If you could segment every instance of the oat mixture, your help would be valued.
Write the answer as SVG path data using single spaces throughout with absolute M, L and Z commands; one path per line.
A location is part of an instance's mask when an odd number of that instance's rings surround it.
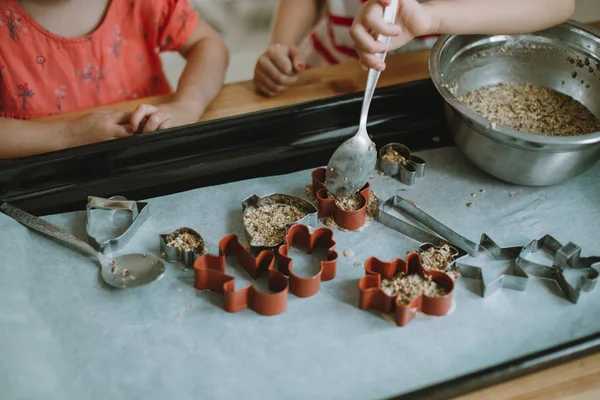
M 400 154 L 400 153 L 390 146 L 386 150 L 386 152 L 382 155 L 382 159 L 390 163 L 397 164 L 406 164 L 407 161 L 405 157 Z
M 334 199 L 337 206 L 341 209 L 345 211 L 356 211 L 361 209 L 365 204 L 364 200 L 360 193 L 356 193 L 348 197 L 336 197 L 329 193 L 326 196 L 330 199 Z
M 583 105 L 571 97 L 548 88 L 527 84 L 500 83 L 479 88 L 459 97 L 458 100 L 478 114 L 496 124 L 520 131 L 549 136 L 573 136 L 589 134 L 600 130 L 600 120 L 596 117 Z
M 381 283 L 381 289 L 389 296 L 399 296 L 402 303 L 407 304 L 412 300 L 422 294 L 432 297 L 437 296 L 442 296 L 446 295 L 445 289 L 437 285 L 430 276 L 422 276 L 418 274 L 414 274 L 406 276 L 401 272 L 390 279 L 383 279 Z
M 194 252 L 199 254 L 203 252 L 204 248 L 204 242 L 202 238 L 189 232 L 182 232 L 180 233 L 174 233 L 170 234 L 165 237 L 165 241 L 167 246 L 177 248 L 183 251 Z
M 421 261 L 423 266 L 426 270 L 435 270 L 443 272 L 449 275 L 453 280 L 457 280 L 460 276 L 459 272 L 454 270 L 454 260 L 450 246 L 445 244 L 439 248 L 431 247 L 420 254 Z
M 284 241 L 287 230 L 286 225 L 297 221 L 305 217 L 309 213 L 292 204 L 287 204 L 275 203 L 273 204 L 265 204 L 258 207 L 249 208 L 244 215 L 244 224 L 255 244 L 259 246 L 274 246 Z

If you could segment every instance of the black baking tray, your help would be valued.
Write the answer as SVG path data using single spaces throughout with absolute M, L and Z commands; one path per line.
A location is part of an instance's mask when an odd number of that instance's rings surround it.
M 363 93 L 351 94 L 208 122 L 16 160 L 0 161 L 0 198 L 37 215 L 83 210 L 88 195 L 109 197 L 116 194 L 139 200 L 228 182 L 293 172 L 325 165 L 336 147 L 356 132 Z M 454 145 L 445 121 L 443 101 L 429 79 L 379 89 L 375 93 L 370 112 L 368 130 L 378 147 L 393 141 L 404 143 L 414 151 Z M 479 371 L 402 395 L 398 399 L 440 399 L 452 397 L 511 379 L 600 350 L 600 332 L 592 335 Z

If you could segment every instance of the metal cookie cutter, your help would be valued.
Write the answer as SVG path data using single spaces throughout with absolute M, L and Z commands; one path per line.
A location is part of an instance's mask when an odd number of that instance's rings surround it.
M 206 253 L 207 249 L 204 241 L 201 235 L 192 229 L 186 227 L 182 227 L 169 234 L 159 234 L 159 241 L 161 254 L 168 262 L 182 262 L 187 269 L 191 269 L 198 258 Z M 178 237 L 188 238 L 195 241 L 195 243 L 188 243 L 187 250 L 184 248 L 185 244 L 175 245 L 171 245 L 172 241 L 176 240 Z
M 285 244 L 278 248 L 279 255 L 278 260 L 279 271 L 288 276 L 290 281 L 290 292 L 299 297 L 310 297 L 314 295 L 319 291 L 321 282 L 328 281 L 334 279 L 336 275 L 336 271 L 338 255 L 334 248 L 336 244 L 333 238 L 333 230 L 326 228 L 318 228 L 311 234 L 307 226 L 298 224 L 291 227 L 286 237 Z M 324 248 L 328 251 L 326 260 L 321 261 L 320 266 L 320 271 L 313 276 L 305 278 L 294 274 L 292 268 L 292 259 L 288 256 L 289 248 L 295 246 L 303 246 L 309 255 L 313 252 L 315 248 Z
M 424 269 L 417 253 L 412 252 L 407 255 L 406 261 L 397 259 L 387 263 L 373 257 L 369 258 L 365 264 L 365 275 L 359 280 L 359 308 L 363 310 L 376 309 L 387 314 L 393 313 L 395 322 L 399 326 L 406 326 L 419 311 L 427 315 L 442 316 L 447 314 L 451 307 L 454 288 L 454 281 L 445 273 L 438 271 L 429 271 Z M 391 279 L 401 271 L 406 276 L 416 274 L 423 276 L 430 276 L 437 285 L 444 289 L 445 295 L 432 297 L 423 293 L 412 299 L 407 303 L 403 302 L 399 293 L 390 295 L 381 288 L 382 279 Z
M 116 252 L 122 249 L 134 235 L 142 224 L 147 220 L 150 214 L 149 209 L 149 204 L 145 202 L 131 201 L 122 196 L 114 196 L 108 199 L 93 196 L 89 196 L 86 208 L 86 231 L 89 244 L 98 251 L 104 253 Z M 115 228 L 112 220 L 115 216 L 117 211 L 122 210 L 130 212 L 130 221 L 127 222 L 128 226 L 122 233 L 115 233 L 116 236 L 108 239 L 98 239 L 94 233 L 94 226 L 100 222 L 94 222 L 96 219 L 93 209 L 113 211 L 112 216 L 108 218 L 101 217 L 102 225 L 106 225 L 106 230 L 110 230 Z
M 230 234 L 222 239 L 219 243 L 219 257 L 208 254 L 201 257 L 194 263 L 195 288 L 201 290 L 207 289 L 224 295 L 224 310 L 233 314 L 248 307 L 260 315 L 270 316 L 280 314 L 287 309 L 289 283 L 287 277 L 275 268 L 275 254 L 270 251 L 261 251 L 255 259 L 240 243 L 236 235 Z M 226 274 L 226 258 L 229 254 L 235 256 L 240 266 L 254 279 L 258 278 L 261 273 L 267 273 L 269 277 L 269 289 L 272 293 L 262 293 L 250 285 L 236 291 L 234 278 Z
M 559 287 L 567 299 L 573 303 L 577 303 L 582 291 L 587 292 L 593 290 L 599 277 L 600 257 L 580 257 L 581 248 L 575 244 L 571 242 L 563 246 L 559 241 L 549 235 L 546 235 L 540 239 L 534 240 L 523 247 L 518 260 L 523 269 L 528 273 L 538 278 L 556 281 Z M 536 253 L 544 251 L 552 257 L 552 265 L 548 265 L 536 262 L 529 259 L 532 254 Z M 565 275 L 565 271 L 569 269 L 579 270 L 582 273 L 575 284 L 570 283 Z
M 379 152 L 379 169 L 386 175 L 397 178 L 404 184 L 411 187 L 415 182 L 415 178 L 419 178 L 424 176 L 426 163 L 422 158 L 412 155 L 408 147 L 398 143 L 391 143 L 382 147 Z M 384 157 L 391 148 L 400 155 L 400 160 L 397 162 L 393 162 L 387 161 Z
M 304 212 L 306 215 L 299 220 L 290 222 L 286 224 L 286 230 L 296 224 L 303 224 L 311 227 L 316 228 L 318 223 L 318 211 L 316 207 L 306 200 L 292 195 L 276 193 L 260 197 L 254 194 L 243 201 L 242 205 L 243 211 L 243 227 L 244 235 L 250 243 L 251 248 L 253 252 L 258 252 L 264 250 L 271 250 L 275 251 L 284 242 L 285 234 L 278 243 L 272 243 L 266 244 L 262 243 L 258 243 L 249 230 L 247 223 L 247 214 L 250 209 L 263 206 L 276 204 L 285 205 L 292 205 Z
M 440 247 L 447 243 L 458 250 L 455 261 L 462 275 L 466 278 L 471 278 L 479 280 L 481 284 L 481 295 L 485 297 L 501 287 L 521 291 L 526 289 L 527 283 L 527 276 L 518 265 L 516 261 L 519 255 L 521 247 L 511 247 L 503 248 L 499 246 L 485 234 L 482 235 L 479 243 L 475 243 L 455 232 L 398 195 L 395 195 L 381 205 L 378 220 L 385 225 L 419 242 Z M 485 275 L 483 270 L 489 271 L 496 266 L 479 267 L 464 263 L 465 256 L 477 257 L 480 250 L 485 251 L 494 261 L 507 261 L 511 263 L 508 267 L 504 266 L 500 273 L 496 273 L 494 278 L 488 279 Z M 411 219 L 428 230 L 423 229 L 414 224 L 405 221 L 394 215 L 396 212 Z

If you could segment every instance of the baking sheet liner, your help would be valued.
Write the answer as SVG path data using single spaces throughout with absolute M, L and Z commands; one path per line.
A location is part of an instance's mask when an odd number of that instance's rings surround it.
M 0 214 L 0 383 L 4 398 L 150 399 L 245 398 L 278 399 L 362 399 L 383 398 L 423 387 L 599 331 L 600 327 L 600 289 L 582 295 L 577 305 L 568 302 L 555 285 L 532 279 L 526 292 L 500 290 L 484 300 L 478 295 L 477 282 L 466 278 L 456 282 L 453 298 L 457 308 L 444 318 L 416 318 L 402 330 L 376 313 L 358 309 L 358 281 L 364 274 L 363 263 L 372 254 L 384 259 L 404 258 L 407 251 L 417 249 L 419 244 L 374 221 L 359 232 L 335 232 L 336 248 L 340 253 L 336 278 L 320 287 L 319 295 L 304 299 L 290 296 L 286 313 L 266 318 L 247 309 L 235 314 L 223 313 L 221 295 L 207 291 L 197 294 L 193 286 L 193 273 L 171 267 L 161 282 L 134 290 L 112 292 L 98 284 L 96 263 L 32 232 L 5 216 Z M 600 164 L 566 185 L 544 188 L 516 187 L 494 179 L 476 169 L 452 148 L 417 153 L 427 161 L 427 176 L 401 194 L 474 241 L 484 232 L 505 246 L 520 245 L 547 233 L 564 243 L 572 241 L 583 247 L 583 256 L 599 254 L 600 220 Z M 149 200 L 154 214 L 123 251 L 158 252 L 156 235 L 186 226 L 201 232 L 209 248 L 216 249 L 219 240 L 232 232 L 242 237 L 240 201 L 250 194 L 287 193 L 303 196 L 312 170 L 210 187 Z M 85 211 L 47 217 L 51 221 L 85 239 Z M 376 175 L 370 186 L 385 200 L 404 187 L 392 178 Z M 340 255 L 350 249 L 354 256 Z

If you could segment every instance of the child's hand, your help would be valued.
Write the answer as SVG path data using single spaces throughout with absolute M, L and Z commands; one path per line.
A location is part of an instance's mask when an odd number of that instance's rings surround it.
M 304 70 L 306 62 L 305 57 L 296 47 L 290 47 L 278 44 L 274 44 L 269 47 L 267 51 L 260 56 L 257 62 L 254 73 L 254 85 L 256 90 L 260 93 L 267 96 L 276 96 L 285 90 L 297 81 L 298 77 L 298 73 Z
M 129 114 L 117 111 L 97 111 L 85 115 L 74 120 L 69 123 L 68 134 L 70 137 L 69 141 L 74 145 L 83 145 L 131 136 L 134 132 L 129 125 Z
M 187 107 L 180 102 L 172 102 L 156 106 L 147 104 L 143 104 L 137 107 L 131 116 L 130 123 L 133 132 L 140 133 L 146 133 L 170 128 L 194 123 L 198 122 L 202 114 L 192 110 L 193 107 Z
M 414 38 L 431 32 L 434 24 L 432 16 L 428 8 L 416 0 L 399 0 L 399 6 L 396 24 L 386 24 L 383 19 L 383 6 L 389 2 L 385 0 L 371 0 L 363 5 L 356 16 L 349 33 L 355 42 L 355 47 L 363 67 L 368 67 L 384 71 L 385 63 L 376 57 L 376 53 L 383 53 L 386 49 L 384 44 L 375 40 L 379 33 L 392 38 L 388 50 L 393 50 L 401 47 Z

